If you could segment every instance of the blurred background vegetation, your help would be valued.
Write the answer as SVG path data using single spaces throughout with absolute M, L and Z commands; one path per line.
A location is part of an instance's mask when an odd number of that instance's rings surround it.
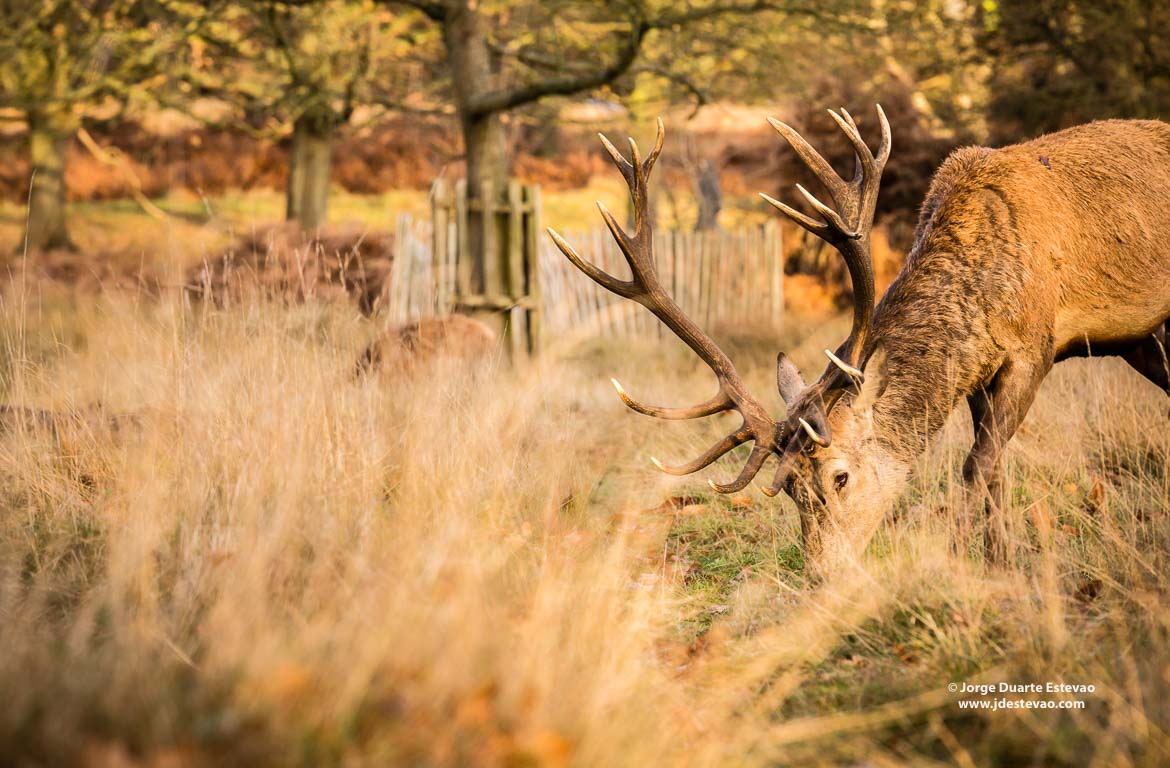
M 865 119 L 879 100 L 894 123 L 895 151 L 886 175 L 879 216 L 895 254 L 908 246 L 918 205 L 933 170 L 950 149 L 969 143 L 1004 144 L 1092 119 L 1164 116 L 1170 109 L 1170 7 L 1153 1 L 813 0 L 232 0 L 1 0 L 0 25 L 0 248 L 5 254 L 78 249 L 116 262 L 169 257 L 151 246 L 152 219 L 168 222 L 166 232 L 213 234 L 261 220 L 286 218 L 307 229 L 347 220 L 387 229 L 396 211 L 426 212 L 426 189 L 438 177 L 468 177 L 473 196 L 482 182 L 514 177 L 545 186 L 548 222 L 569 227 L 595 223 L 584 202 L 597 196 L 593 175 L 604 168 L 593 130 L 646 134 L 653 117 L 666 115 L 672 135 L 656 214 L 670 227 L 727 225 L 765 216 L 754 192 L 779 193 L 801 179 L 801 170 L 762 119 L 768 113 L 791 123 L 843 167 L 850 156 L 822 109 L 843 105 Z M 795 251 L 789 271 L 816 270 L 822 262 Z

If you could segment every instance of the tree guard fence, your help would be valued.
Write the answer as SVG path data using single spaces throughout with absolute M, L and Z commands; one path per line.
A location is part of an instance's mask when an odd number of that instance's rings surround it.
M 495 316 L 513 355 L 526 355 L 560 339 L 631 334 L 668 337 L 658 320 L 634 303 L 618 300 L 576 270 L 539 227 L 539 189 L 511 183 L 502 194 L 489 197 L 487 207 L 467 199 L 461 184 L 437 184 L 432 196 L 432 221 L 424 221 L 403 213 L 397 217 L 395 257 L 385 297 L 387 323 L 398 324 L 429 316 L 465 312 L 479 316 Z M 783 322 L 784 282 L 781 231 L 777 222 L 762 225 L 702 231 L 661 230 L 655 233 L 655 254 L 662 281 L 685 312 L 705 327 L 758 325 L 763 317 L 776 326 Z M 582 257 L 619 276 L 629 270 L 610 233 L 603 226 L 587 230 L 562 232 Z M 483 252 L 491 257 L 481 262 L 462 256 L 470 251 L 468 219 L 473 213 L 489 220 Z

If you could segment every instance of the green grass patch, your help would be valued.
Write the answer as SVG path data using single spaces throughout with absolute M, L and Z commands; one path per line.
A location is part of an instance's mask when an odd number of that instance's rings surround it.
M 683 622 L 684 633 L 695 636 L 705 632 L 716 618 L 727 610 L 727 603 L 738 585 L 750 579 L 767 578 L 800 581 L 803 568 L 803 555 L 798 541 L 785 523 L 779 504 L 739 506 L 722 496 L 683 507 L 673 521 L 666 542 L 666 555 L 683 573 L 683 590 L 694 606 Z

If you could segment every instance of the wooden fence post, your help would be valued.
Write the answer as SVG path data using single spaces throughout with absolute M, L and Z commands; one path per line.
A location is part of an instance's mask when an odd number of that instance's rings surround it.
M 438 255 L 433 257 L 437 264 L 450 250 L 454 251 L 454 300 L 449 308 L 481 317 L 503 334 L 506 347 L 517 361 L 536 352 L 540 343 L 540 295 L 538 257 L 539 188 L 510 181 L 502 191 L 484 182 L 477 199 L 469 200 L 465 181 L 456 182 L 453 190 L 442 179 L 434 185 L 432 196 L 433 246 Z M 454 228 L 454 246 L 451 250 L 449 231 Z M 477 237 L 471 235 L 473 218 Z
M 775 221 L 769 221 L 764 225 L 763 240 L 767 267 L 771 272 L 771 285 L 770 308 L 773 325 L 779 326 L 782 320 L 784 307 L 784 274 L 783 253 L 780 227 Z
M 440 279 L 445 267 L 448 250 L 449 223 L 451 214 L 449 202 L 452 193 L 446 180 L 441 178 L 434 182 L 431 192 L 432 210 L 432 262 L 436 280 Z
M 542 303 L 543 299 L 539 263 L 541 228 L 540 214 L 541 210 L 540 189 L 538 185 L 527 185 L 522 188 L 525 216 L 522 226 L 525 254 L 523 263 L 526 279 L 525 288 L 529 305 L 527 309 L 529 351 L 534 354 L 539 352 L 542 340 Z

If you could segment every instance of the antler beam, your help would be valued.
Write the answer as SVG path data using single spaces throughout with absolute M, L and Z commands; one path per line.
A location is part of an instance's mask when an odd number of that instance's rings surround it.
M 849 182 L 842 180 L 827 161 L 790 126 L 769 117 L 769 122 L 788 143 L 827 190 L 836 206 L 836 210 L 824 204 L 798 183 L 795 188 L 821 218 L 813 218 L 763 193 L 761 197 L 803 228 L 834 246 L 844 257 L 852 280 L 854 312 L 852 328 L 846 350 L 845 362 L 853 369 L 860 369 L 863 362 L 861 358 L 874 307 L 875 291 L 870 244 L 870 237 L 882 173 L 891 151 L 892 141 L 890 126 L 881 106 L 876 107 L 881 130 L 881 140 L 875 156 L 861 136 L 851 115 L 845 110 L 829 112 L 855 151 L 855 174 Z
M 627 183 L 634 208 L 633 233 L 624 230 L 603 203 L 597 203 L 602 216 L 630 267 L 632 276 L 630 280 L 618 279 L 584 260 L 560 235 L 550 228 L 548 232 L 558 247 L 576 267 L 592 280 L 616 295 L 638 302 L 653 313 L 712 369 L 719 383 L 719 392 L 704 403 L 688 408 L 666 408 L 647 405 L 633 399 L 615 379 L 613 384 L 623 402 L 636 412 L 664 419 L 692 419 L 734 410 L 741 415 L 743 422 L 739 428 L 694 460 L 678 467 L 669 467 L 654 459 L 655 466 L 670 474 L 689 474 L 704 468 L 738 446 L 748 442 L 755 442 L 752 451 L 737 478 L 728 484 L 708 483 L 715 491 L 725 493 L 741 490 L 755 477 L 770 454 L 779 452 L 785 428 L 774 421 L 765 409 L 749 392 L 728 356 L 681 309 L 660 283 L 654 258 L 652 226 L 648 212 L 648 177 L 662 150 L 665 136 L 664 126 L 660 118 L 657 124 L 657 136 L 654 148 L 643 161 L 635 141 L 631 137 L 629 160 L 603 135 L 599 135 L 603 145 Z
M 875 287 L 870 240 L 881 176 L 891 151 L 892 142 L 890 125 L 880 105 L 876 107 L 882 139 L 875 155 L 861 136 L 853 117 L 844 109 L 828 112 L 854 148 L 855 170 L 852 179 L 846 182 L 833 170 L 830 164 L 791 127 L 770 117 L 769 123 L 789 144 L 829 193 L 835 208 L 826 205 L 801 185 L 796 183 L 797 191 L 820 218 L 815 218 L 763 193 L 761 197 L 801 227 L 832 245 L 845 260 L 853 284 L 853 320 L 849 338 L 836 353 L 826 349 L 831 365 L 819 381 L 801 396 L 802 414 L 790 413 L 786 423 L 791 434 L 798 434 L 798 426 L 816 445 L 827 446 L 832 440 L 827 415 L 846 388 L 863 380 L 864 348 L 874 311 Z M 785 457 L 777 481 L 790 459 Z

